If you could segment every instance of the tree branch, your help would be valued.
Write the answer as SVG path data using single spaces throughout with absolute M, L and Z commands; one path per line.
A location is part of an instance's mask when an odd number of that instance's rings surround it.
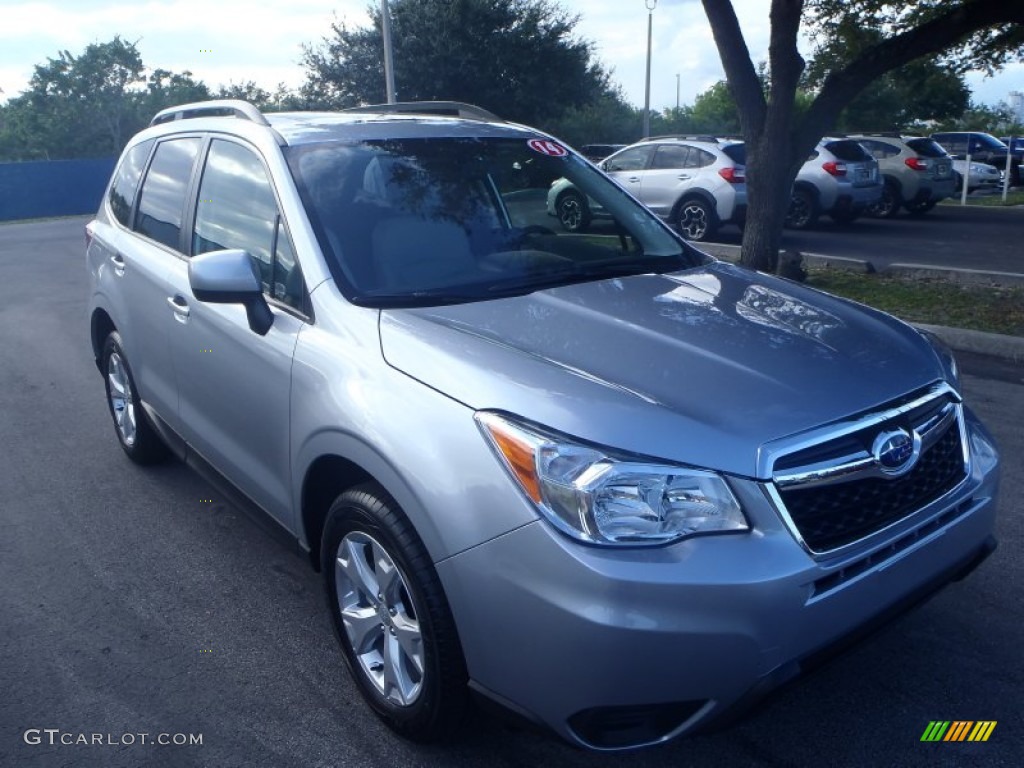
M 740 114 L 741 125 L 745 136 L 750 140 L 763 129 L 767 107 L 765 97 L 734 9 L 730 0 L 701 0 L 708 18 L 726 75 Z
M 801 139 L 820 135 L 820 126 L 829 126 L 843 107 L 880 76 L 923 56 L 947 49 L 980 30 L 1001 24 L 1024 23 L 1024 3 L 1012 3 L 1005 0 L 967 0 L 943 14 L 867 49 L 845 67 L 832 73 L 826 78 L 819 94 L 804 117 Z

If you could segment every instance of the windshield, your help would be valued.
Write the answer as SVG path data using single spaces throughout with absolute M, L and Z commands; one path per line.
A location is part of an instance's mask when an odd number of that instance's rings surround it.
M 703 263 L 706 257 L 693 250 L 607 176 L 552 141 L 524 138 L 424 138 L 302 145 L 285 149 L 288 162 L 322 249 L 343 292 L 355 303 L 371 306 L 415 306 L 491 299 L 574 282 L 641 273 L 675 271 Z M 570 199 L 589 225 L 583 229 L 558 212 Z

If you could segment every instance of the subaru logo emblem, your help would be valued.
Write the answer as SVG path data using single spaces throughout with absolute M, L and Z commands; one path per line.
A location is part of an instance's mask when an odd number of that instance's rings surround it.
M 900 476 L 910 471 L 916 463 L 920 450 L 920 438 L 916 432 L 910 433 L 903 429 L 897 429 L 880 433 L 875 439 L 872 448 L 872 454 L 877 466 L 884 474 L 895 477 Z

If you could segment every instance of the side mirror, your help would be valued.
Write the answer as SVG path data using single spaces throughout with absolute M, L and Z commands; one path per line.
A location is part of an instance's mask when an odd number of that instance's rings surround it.
M 190 261 L 188 270 L 190 287 L 197 300 L 210 303 L 241 303 L 245 308 L 250 329 L 260 335 L 266 335 L 273 323 L 273 315 L 263 295 L 260 273 L 253 257 L 246 250 L 231 249 L 210 252 L 193 257 Z

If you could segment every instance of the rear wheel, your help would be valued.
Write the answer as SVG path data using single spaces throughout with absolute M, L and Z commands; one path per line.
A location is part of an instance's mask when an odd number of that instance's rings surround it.
M 699 199 L 690 199 L 682 202 L 677 213 L 677 227 L 685 239 L 695 241 L 703 241 L 710 237 L 716 230 L 713 210 L 709 204 Z
M 379 486 L 370 483 L 344 492 L 331 507 L 325 525 L 321 554 L 330 612 L 348 666 L 366 702 L 389 727 L 409 739 L 424 742 L 441 740 L 452 735 L 462 720 L 467 704 L 467 672 L 455 626 L 436 571 L 414 530 L 397 505 Z
M 886 182 L 883 187 L 881 197 L 874 203 L 866 208 L 866 212 L 871 216 L 875 218 L 890 218 L 895 216 L 901 207 L 902 201 L 898 188 L 892 182 Z
M 808 189 L 798 188 L 793 191 L 790 206 L 784 223 L 786 227 L 799 230 L 811 228 L 816 221 L 819 214 L 815 197 Z
M 165 458 L 168 452 L 167 448 L 148 420 L 142 408 L 136 385 L 123 348 L 123 342 L 118 332 L 113 331 L 106 338 L 103 346 L 101 362 L 105 378 L 105 386 L 109 411 L 113 420 L 117 438 L 126 455 L 133 461 L 142 465 L 153 464 Z
M 556 206 L 557 217 L 565 230 L 569 232 L 581 232 L 586 230 L 591 222 L 591 213 L 585 199 L 578 193 L 570 191 L 562 194 L 558 199 Z

